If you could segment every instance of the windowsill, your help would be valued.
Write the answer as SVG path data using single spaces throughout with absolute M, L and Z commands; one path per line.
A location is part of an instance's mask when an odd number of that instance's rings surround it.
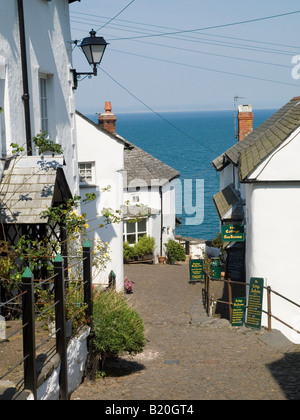
M 95 188 L 98 186 L 95 184 L 90 184 L 84 183 L 80 183 L 79 186 L 79 188 Z

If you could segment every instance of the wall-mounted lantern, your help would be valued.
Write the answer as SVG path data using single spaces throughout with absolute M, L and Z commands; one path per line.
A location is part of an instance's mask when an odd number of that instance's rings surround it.
M 93 72 L 82 72 L 78 73 L 75 69 L 72 69 L 74 84 L 73 89 L 77 89 L 78 85 L 78 80 L 82 75 L 87 76 L 97 76 L 97 65 L 99 65 L 102 59 L 105 49 L 108 44 L 103 37 L 96 37 L 96 31 L 92 30 L 89 37 L 84 38 L 81 43 L 80 46 L 88 62 L 93 68 Z M 74 42 L 77 44 L 77 41 Z

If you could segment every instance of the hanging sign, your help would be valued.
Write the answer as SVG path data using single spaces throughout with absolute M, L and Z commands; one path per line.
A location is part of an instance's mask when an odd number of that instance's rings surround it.
M 191 260 L 190 261 L 190 282 L 192 282 L 201 281 L 204 277 L 204 267 L 203 260 L 199 259 L 193 259 Z
M 223 242 L 244 242 L 245 240 L 244 225 L 240 224 L 238 225 L 232 224 L 228 224 L 230 225 L 223 225 L 222 228 L 222 238 Z
M 246 326 L 258 329 L 260 329 L 261 325 L 262 307 L 263 298 L 263 294 L 264 278 L 251 278 L 250 283 L 248 301 L 247 319 Z
M 233 304 L 232 317 L 232 326 L 242 326 L 244 322 L 245 310 L 245 297 L 240 297 L 242 298 L 234 298 Z

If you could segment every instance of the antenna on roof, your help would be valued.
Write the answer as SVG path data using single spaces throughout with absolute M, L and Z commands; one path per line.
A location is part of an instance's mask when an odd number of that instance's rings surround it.
M 239 138 L 238 137 L 237 122 L 237 103 L 239 99 L 245 99 L 245 97 L 234 96 L 234 127 L 235 139 Z

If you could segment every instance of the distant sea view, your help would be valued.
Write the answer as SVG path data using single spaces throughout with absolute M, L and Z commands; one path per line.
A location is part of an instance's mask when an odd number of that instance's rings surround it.
M 184 201 L 181 196 L 180 189 L 177 190 L 176 199 L 178 216 L 182 224 L 176 228 L 176 234 L 186 237 L 211 240 L 220 230 L 219 218 L 213 202 L 213 197 L 219 190 L 219 174 L 212 166 L 212 161 L 237 142 L 235 138 L 234 111 L 224 111 L 167 112 L 158 113 L 161 117 L 153 113 L 126 113 L 117 114 L 117 133 L 126 139 L 175 169 L 181 174 L 180 180 L 182 185 L 190 183 L 190 188 L 185 191 L 186 200 L 191 199 L 191 205 L 196 205 L 196 180 L 204 180 L 204 202 L 199 206 L 204 207 L 204 217 L 202 223 L 198 224 L 195 215 L 186 215 L 183 208 Z M 254 128 L 258 127 L 276 111 L 270 109 L 254 110 Z M 86 115 L 92 120 L 97 122 L 97 115 Z M 203 181 L 198 181 L 199 185 L 203 185 Z

